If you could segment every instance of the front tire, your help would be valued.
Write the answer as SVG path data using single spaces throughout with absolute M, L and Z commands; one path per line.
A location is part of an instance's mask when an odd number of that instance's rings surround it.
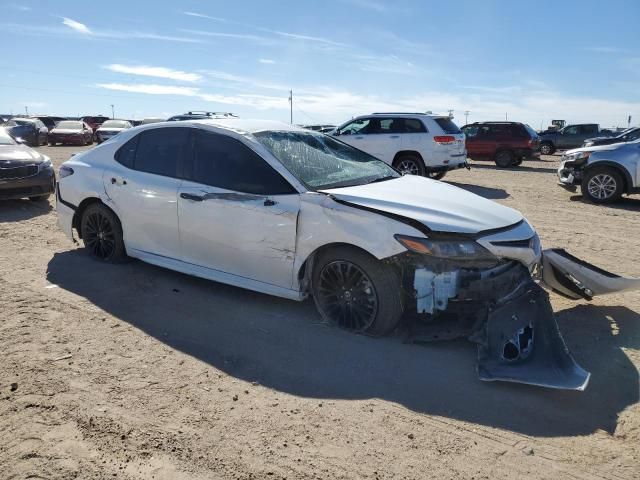
M 603 167 L 590 169 L 584 174 L 581 186 L 581 190 L 583 197 L 596 204 L 607 204 L 616 202 L 620 199 L 624 191 L 624 186 L 623 179 L 619 172 L 611 168 Z
M 312 291 L 316 306 L 323 319 L 349 331 L 375 336 L 383 336 L 393 331 L 399 322 L 403 312 L 401 296 L 400 280 L 391 266 L 383 263 L 365 252 L 353 247 L 344 246 L 330 249 L 320 253 L 315 262 L 312 277 Z
M 425 176 L 425 168 L 424 163 L 421 158 L 415 155 L 402 155 L 397 159 L 395 163 L 395 167 L 403 174 L 409 174 L 421 176 Z
M 440 171 L 442 172 L 430 173 L 426 172 L 426 176 L 431 179 L 437 180 L 441 180 L 446 175 L 446 171 Z
M 95 203 L 88 206 L 83 213 L 81 221 L 81 229 L 82 237 L 85 249 L 90 256 L 94 259 L 108 263 L 118 263 L 123 261 L 127 258 L 122 229 L 120 222 L 115 213 L 102 204 Z

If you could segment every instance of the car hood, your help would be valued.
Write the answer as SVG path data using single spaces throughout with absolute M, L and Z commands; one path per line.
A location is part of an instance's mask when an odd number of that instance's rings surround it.
M 449 184 L 413 175 L 406 175 L 397 179 L 357 186 L 331 189 L 322 191 L 341 201 L 384 212 L 416 220 L 434 231 L 473 234 L 488 230 L 506 227 L 517 223 L 524 218 L 519 212 Z
M 29 163 L 27 164 L 39 163 L 44 160 L 43 156 L 36 151 L 24 145 L 0 145 L 0 168 L 5 167 L 5 168 L 19 163 Z
M 564 155 L 568 155 L 579 152 L 583 152 L 587 151 L 592 152 L 605 151 L 609 151 L 624 147 L 628 143 L 612 143 L 614 144 L 601 145 L 586 147 L 581 147 L 573 149 L 566 151 Z M 634 141 L 629 143 L 635 143 Z

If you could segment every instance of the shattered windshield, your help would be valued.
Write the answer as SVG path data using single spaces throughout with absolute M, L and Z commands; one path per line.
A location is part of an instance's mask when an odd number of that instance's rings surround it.
M 255 138 L 263 145 L 299 180 L 310 189 L 317 190 L 365 184 L 400 177 L 398 173 L 385 163 L 368 154 L 325 135 L 312 132 L 282 131 L 267 131 L 254 134 Z

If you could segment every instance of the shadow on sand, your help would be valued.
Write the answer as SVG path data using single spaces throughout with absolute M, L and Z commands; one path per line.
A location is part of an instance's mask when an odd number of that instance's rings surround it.
M 592 381 L 585 392 L 565 392 L 508 383 L 482 383 L 476 376 L 476 347 L 465 341 L 444 342 L 425 346 L 403 344 L 399 336 L 377 339 L 354 335 L 322 324 L 312 302 L 297 303 L 191 277 L 135 261 L 124 265 L 108 265 L 93 261 L 79 250 L 55 254 L 48 265 L 48 280 L 62 288 L 81 296 L 115 317 L 130 324 L 170 346 L 243 380 L 257 382 L 267 387 L 301 397 L 332 399 L 359 399 L 378 398 L 398 403 L 413 411 L 511 430 L 534 436 L 559 436 L 584 435 L 599 429 L 613 432 L 620 411 L 638 401 L 638 372 L 620 347 L 640 348 L 640 315 L 624 307 L 579 306 L 558 313 L 561 329 L 578 362 L 592 373 Z

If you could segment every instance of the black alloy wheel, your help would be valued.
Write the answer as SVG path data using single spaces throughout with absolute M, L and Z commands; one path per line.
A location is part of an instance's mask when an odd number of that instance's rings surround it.
M 371 280 L 365 272 L 355 264 L 345 260 L 338 260 L 327 264 L 321 270 L 317 287 L 317 299 L 320 306 L 341 328 L 356 332 L 364 332 L 369 329 L 375 320 L 378 308 L 378 296 Z

